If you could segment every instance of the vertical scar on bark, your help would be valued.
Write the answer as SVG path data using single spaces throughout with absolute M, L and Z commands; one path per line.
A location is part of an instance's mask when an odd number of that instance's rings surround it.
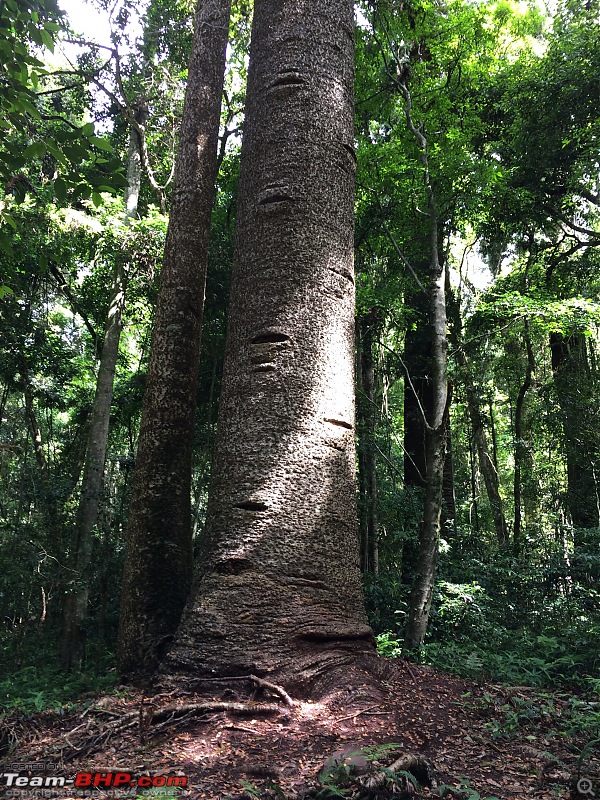
M 345 151 L 350 154 L 351 157 L 355 164 L 357 163 L 357 158 L 356 154 L 355 149 L 352 145 L 344 143 L 342 146 Z

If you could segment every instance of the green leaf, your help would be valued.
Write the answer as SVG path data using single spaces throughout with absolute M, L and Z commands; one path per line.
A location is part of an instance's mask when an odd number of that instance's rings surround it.
M 0 299 L 3 299 L 5 296 L 14 294 L 13 290 L 9 287 L 4 285 L 0 285 Z
M 67 185 L 65 181 L 61 178 L 57 178 L 54 182 L 54 188 L 56 197 L 59 202 L 65 202 L 67 195 Z
M 90 136 L 89 141 L 94 145 L 101 150 L 109 152 L 113 152 L 113 148 L 109 141 L 96 136 Z
M 54 52 L 55 43 L 50 34 L 45 28 L 40 31 L 41 37 L 46 48 L 53 52 Z
M 0 249 L 5 253 L 10 256 L 13 252 L 12 245 L 12 239 L 9 235 L 5 233 L 0 231 Z
M 39 141 L 35 142 L 27 147 L 24 152 L 24 157 L 28 159 L 34 158 L 42 156 L 46 153 L 46 146 L 45 142 Z

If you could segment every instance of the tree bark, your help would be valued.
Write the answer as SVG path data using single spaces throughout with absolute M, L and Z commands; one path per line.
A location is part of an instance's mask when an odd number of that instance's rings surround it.
M 355 158 L 353 144 L 353 5 L 351 0 L 255 0 L 238 207 L 237 241 L 216 448 L 203 551 L 194 587 L 172 650 L 166 658 L 162 679 L 165 683 L 177 677 L 252 674 L 275 677 L 302 692 L 318 694 L 335 681 L 348 681 L 348 669 L 361 657 L 374 655 L 373 638 L 364 610 L 359 568 L 355 492 L 353 205 Z
M 414 652 L 422 645 L 426 633 L 434 590 L 438 555 L 443 492 L 443 482 L 446 448 L 446 432 L 449 420 L 448 415 L 447 351 L 444 271 L 437 258 L 436 249 L 430 273 L 430 317 L 432 332 L 432 416 L 427 422 L 426 443 L 426 483 L 423 516 L 420 529 L 418 563 L 416 574 L 411 593 L 404 648 L 407 653 Z M 438 224 L 434 218 L 431 224 Z
M 568 483 L 567 502 L 574 529 L 575 551 L 587 548 L 587 530 L 599 527 L 598 492 L 599 488 L 593 466 L 598 453 L 597 428 L 589 423 L 590 411 L 596 407 L 593 391 L 593 382 L 587 355 L 587 344 L 585 334 L 574 333 L 567 337 L 560 333 L 554 333 L 549 336 L 555 387 L 563 424 Z
M 522 540 L 521 525 L 522 521 L 521 508 L 522 481 L 521 476 L 522 467 L 527 455 L 527 448 L 524 440 L 523 427 L 524 404 L 527 393 L 531 387 L 535 364 L 529 332 L 529 326 L 525 320 L 525 340 L 527 355 L 527 362 L 525 375 L 518 394 L 515 409 L 514 433 L 515 437 L 514 464 L 514 486 L 513 490 L 514 504 L 513 553 L 517 558 L 520 554 L 522 547 Z
M 174 633 L 190 589 L 192 574 L 191 480 L 193 436 L 210 225 L 217 170 L 217 147 L 231 0 L 205 0 L 198 5 L 188 77 L 170 218 L 162 271 L 143 409 L 126 542 L 118 651 L 119 668 L 124 678 L 140 682 L 154 671 L 163 648 Z
M 86 574 L 92 558 L 94 532 L 103 490 L 104 474 L 115 373 L 124 321 L 125 299 L 128 280 L 128 275 L 121 256 L 117 254 L 112 280 L 111 295 L 99 365 L 94 399 L 89 424 L 80 498 L 75 523 L 75 539 L 71 560 L 72 576 L 68 591 L 63 600 L 63 621 L 60 652 L 61 667 L 69 672 L 80 664 L 82 653 L 82 625 L 87 614 L 89 587 Z M 126 223 L 137 215 L 141 181 L 141 148 L 138 133 L 130 127 L 127 176 L 128 182 L 124 200 Z
M 424 509 L 419 538 L 419 554 L 417 570 L 411 593 L 404 645 L 404 650 L 409 653 L 418 649 L 423 643 L 427 628 L 435 581 L 439 543 L 447 430 L 449 420 L 448 407 L 447 348 L 446 282 L 444 265 L 440 258 L 438 220 L 435 194 L 429 175 L 428 143 L 421 126 L 415 126 L 412 116 L 412 100 L 407 84 L 397 81 L 405 99 L 405 111 L 408 128 L 417 141 L 421 154 L 421 161 L 424 169 L 423 176 L 429 211 L 429 252 L 430 256 L 427 292 L 429 305 L 429 319 L 431 335 L 431 414 L 424 416 L 426 431 L 426 479 Z
M 405 301 L 416 316 L 416 324 L 406 332 L 403 359 L 406 370 L 410 379 L 405 379 L 404 388 L 404 487 L 424 487 L 426 482 L 426 427 L 425 418 L 431 413 L 432 399 L 429 378 L 431 351 L 431 342 L 428 312 L 428 298 L 424 292 L 414 290 Z M 426 283 L 426 267 L 417 267 L 418 273 Z
M 489 451 L 480 399 L 477 392 L 467 358 L 462 348 L 458 348 L 456 354 L 457 360 L 462 372 L 469 416 L 480 469 L 483 477 L 492 513 L 497 540 L 500 547 L 506 547 L 509 542 L 509 529 L 504 513 L 504 506 L 499 488 L 499 479 L 495 461 Z
M 360 356 L 359 363 L 362 394 L 358 404 L 359 434 L 359 478 L 363 490 L 364 516 L 364 529 L 361 550 L 363 555 L 362 564 L 363 571 L 375 575 L 379 574 L 379 531 L 378 514 L 377 457 L 374 439 L 376 428 L 375 382 L 373 348 L 374 338 L 374 328 L 377 323 L 377 312 L 373 309 L 367 316 L 359 320 L 359 342 Z
M 445 431 L 446 438 L 444 468 L 443 473 L 443 488 L 442 492 L 443 498 L 442 516 L 441 521 L 442 529 L 447 537 L 455 539 L 457 532 L 456 501 L 454 475 L 454 465 L 452 441 L 452 432 L 449 413 L 452 401 L 452 396 L 453 392 L 452 385 L 449 381 L 448 386 L 448 393 L 447 410 L 448 418 L 446 422 Z

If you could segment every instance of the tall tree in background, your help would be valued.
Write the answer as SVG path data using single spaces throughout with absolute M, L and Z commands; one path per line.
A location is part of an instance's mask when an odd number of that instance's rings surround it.
M 594 356 L 594 341 L 588 342 L 584 333 L 574 332 L 566 336 L 561 333 L 551 333 L 550 343 L 554 384 L 563 423 L 567 469 L 567 503 L 574 529 L 574 546 L 577 553 L 593 542 L 590 529 L 597 529 L 599 525 L 598 431 L 594 423 L 598 416 L 589 412 L 595 405 L 594 397 L 597 391 L 597 378 L 590 364 L 590 352 Z
M 96 388 L 89 425 L 80 499 L 75 522 L 75 538 L 72 557 L 73 576 L 70 591 L 65 595 L 63 611 L 63 626 L 60 657 L 62 668 L 68 671 L 78 664 L 81 657 L 81 626 L 87 612 L 89 589 L 86 573 L 92 559 L 93 533 L 97 521 L 101 499 L 109 430 L 110 415 L 114 386 L 115 373 L 124 321 L 125 302 L 128 274 L 125 263 L 126 257 L 122 255 L 115 260 L 110 298 L 103 343 L 98 368 Z M 126 225 L 137 216 L 142 174 L 140 134 L 131 126 L 128 149 L 127 186 L 124 201 Z
M 353 204 L 355 161 L 353 139 L 353 2 L 344 0 L 256 0 L 254 14 L 238 209 L 237 249 L 215 459 L 204 544 L 195 585 L 174 644 L 165 662 L 165 678 L 244 674 L 272 675 L 289 684 L 319 691 L 361 656 L 373 653 L 372 632 L 366 621 L 360 583 L 355 494 Z
M 165 250 L 143 410 L 127 534 L 119 638 L 119 665 L 122 675 L 137 681 L 153 672 L 162 649 L 175 630 L 190 589 L 192 574 L 191 497 L 191 463 L 210 223 L 217 168 L 217 145 L 231 4 L 230 0 L 207 0 L 198 5 L 186 93 L 168 234 Z

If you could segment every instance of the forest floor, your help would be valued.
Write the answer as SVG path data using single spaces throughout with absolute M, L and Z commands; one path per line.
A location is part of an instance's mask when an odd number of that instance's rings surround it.
M 290 703 L 264 686 L 253 694 L 249 683 L 206 697 L 164 695 L 148 699 L 124 689 L 108 696 L 87 698 L 74 706 L 25 718 L 15 713 L 3 722 L 12 746 L 2 762 L 5 796 L 28 800 L 39 797 L 70 798 L 163 798 L 236 800 L 332 797 L 363 798 L 441 797 L 473 800 L 489 797 L 510 800 L 600 797 L 600 753 L 584 752 L 584 759 L 548 711 L 563 701 L 554 698 L 532 726 L 527 723 L 532 717 L 531 689 L 474 684 L 427 667 L 396 660 L 385 665 L 384 696 L 380 702 L 359 689 L 342 691 L 321 703 Z M 387 775 L 380 769 L 403 754 L 419 755 L 430 764 L 438 784 L 414 788 L 404 775 L 388 773 L 386 786 L 365 789 L 368 774 Z M 95 773 L 121 773 L 125 786 L 107 788 L 105 776 L 92 787 Z M 49 775 L 75 781 L 64 788 L 38 789 Z M 156 788 L 132 788 L 139 776 L 150 776 Z M 508 739 L 501 723 L 519 725 L 519 713 L 523 723 Z M 175 777 L 181 788 L 165 788 Z M 29 779 L 17 786 L 16 774 Z

